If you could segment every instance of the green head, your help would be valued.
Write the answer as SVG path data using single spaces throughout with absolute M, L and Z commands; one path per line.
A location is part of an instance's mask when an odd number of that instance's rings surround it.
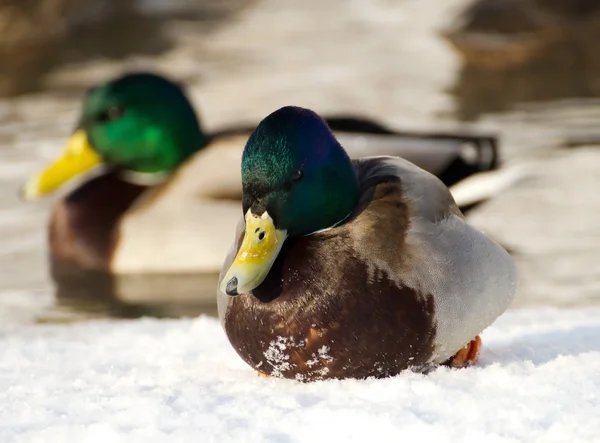
M 79 127 L 86 132 L 91 146 L 105 161 L 136 172 L 158 172 L 171 171 L 181 164 L 188 156 L 202 147 L 205 143 L 205 138 L 201 130 L 194 110 L 180 87 L 164 78 L 153 74 L 142 73 L 127 75 L 92 89 L 85 101 Z
M 265 118 L 249 138 L 242 157 L 243 213 L 249 209 L 258 216 L 267 211 L 278 229 L 286 230 L 289 237 L 305 235 L 332 226 L 347 217 L 354 208 L 358 199 L 358 180 L 350 159 L 332 133 L 324 120 L 311 110 L 290 106 L 279 109 Z
M 23 191 L 26 197 L 34 197 L 50 192 L 72 178 L 79 175 L 100 164 L 112 166 L 122 170 L 138 173 L 164 175 L 173 171 L 193 153 L 204 146 L 206 141 L 194 109 L 179 86 L 160 76 L 148 73 L 137 73 L 125 75 L 90 90 L 85 100 L 77 129 L 70 140 L 62 157 L 45 171 L 35 177 L 25 186 Z
M 248 140 L 242 158 L 243 209 L 246 220 L 246 230 L 243 242 L 233 263 L 222 281 L 221 291 L 234 295 L 252 290 L 262 282 L 268 273 L 286 238 L 302 236 L 333 226 L 342 221 L 354 210 L 359 198 L 359 185 L 356 173 L 349 157 L 337 141 L 324 120 L 312 111 L 297 107 L 284 107 L 267 116 L 258 126 Z

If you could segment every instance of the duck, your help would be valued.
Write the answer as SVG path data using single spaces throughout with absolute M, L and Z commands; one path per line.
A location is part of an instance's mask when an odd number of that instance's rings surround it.
M 197 286 L 208 288 L 202 297 L 214 300 L 214 287 L 229 246 L 227 236 L 235 227 L 239 216 L 242 191 L 239 169 L 244 145 L 254 126 L 232 126 L 210 133 L 203 130 L 199 116 L 186 94 L 185 87 L 161 74 L 150 72 L 129 72 L 91 87 L 85 95 L 78 122 L 61 155 L 53 162 L 27 180 L 21 190 L 22 199 L 29 202 L 54 195 L 50 212 L 47 233 L 51 279 L 61 298 L 93 298 L 97 295 L 136 303 L 146 297 L 189 300 L 198 298 Z M 498 171 L 497 139 L 494 135 L 438 133 L 396 132 L 366 118 L 338 114 L 329 118 L 328 123 L 354 156 L 365 152 L 401 154 L 440 177 L 448 186 L 461 185 L 465 179 L 484 173 Z M 470 206 L 488 197 L 464 198 L 465 206 Z M 191 280 L 184 286 L 186 276 L 201 282 Z M 176 287 L 181 289 L 181 296 L 176 296 Z M 176 275 L 178 285 L 172 285 Z
M 393 377 L 406 370 L 425 372 L 443 366 L 460 369 L 477 363 L 481 347 L 480 334 L 506 310 L 514 298 L 518 279 L 513 258 L 504 248 L 468 223 L 446 186 L 437 176 L 398 156 L 371 156 L 351 158 L 322 118 L 310 109 L 287 105 L 264 118 L 249 138 L 242 153 L 241 168 L 243 194 L 240 217 L 220 274 L 217 292 L 219 320 L 235 352 L 254 370 L 263 375 L 307 382 L 331 379 L 356 379 Z

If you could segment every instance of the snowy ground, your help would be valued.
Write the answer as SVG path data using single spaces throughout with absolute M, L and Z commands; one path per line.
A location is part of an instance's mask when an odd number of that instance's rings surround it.
M 428 375 L 405 373 L 393 379 L 361 381 L 336 381 L 302 384 L 285 380 L 259 378 L 234 354 L 215 319 L 172 320 L 102 321 L 66 325 L 4 326 L 0 331 L 0 442 L 15 442 L 279 442 L 395 442 L 433 438 L 438 442 L 600 442 L 600 308 L 573 310 L 511 310 L 483 335 L 484 349 L 480 367 L 463 370 L 440 369 Z

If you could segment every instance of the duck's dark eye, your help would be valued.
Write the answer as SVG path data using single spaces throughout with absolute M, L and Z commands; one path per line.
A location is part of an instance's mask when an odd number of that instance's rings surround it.
M 122 116 L 124 112 L 124 108 L 119 106 L 112 106 L 105 111 L 101 112 L 97 118 L 101 122 L 108 122 L 113 121 L 118 119 Z
M 293 182 L 297 182 L 301 179 L 303 175 L 302 170 L 298 169 L 299 170 L 294 171 L 293 175 L 292 173 L 291 179 Z

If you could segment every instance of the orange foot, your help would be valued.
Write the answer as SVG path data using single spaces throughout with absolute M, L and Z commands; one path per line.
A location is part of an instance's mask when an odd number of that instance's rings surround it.
M 268 375 L 257 371 L 257 376 L 259 377 L 270 378 L 270 376 Z
M 482 342 L 480 337 L 476 336 L 473 340 L 468 343 L 465 347 L 460 350 L 452 357 L 443 364 L 449 366 L 453 368 L 463 368 L 472 366 L 476 364 L 479 359 Z

